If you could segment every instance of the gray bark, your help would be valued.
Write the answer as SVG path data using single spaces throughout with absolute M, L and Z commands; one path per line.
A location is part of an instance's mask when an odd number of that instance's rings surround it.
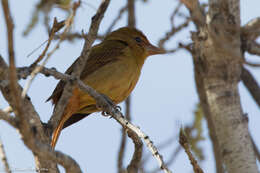
M 256 159 L 248 131 L 248 124 L 247 117 L 243 115 L 238 88 L 238 83 L 240 80 L 242 65 L 242 61 L 240 33 L 240 17 L 239 0 L 229 0 L 225 1 L 221 0 L 211 0 L 208 14 L 204 25 L 197 25 L 198 31 L 197 33 L 193 33 L 192 38 L 194 42 L 193 55 L 195 68 L 196 82 L 200 97 L 203 106 L 204 112 L 209 114 L 211 123 L 210 126 L 214 126 L 217 141 L 221 157 L 225 168 L 228 173 L 257 173 Z

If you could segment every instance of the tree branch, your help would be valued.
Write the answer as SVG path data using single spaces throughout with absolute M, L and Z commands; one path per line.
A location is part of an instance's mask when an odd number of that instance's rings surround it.
M 75 160 L 68 155 L 64 154 L 61 152 L 52 150 L 52 149 L 50 146 L 50 145 L 39 143 L 41 142 L 33 141 L 35 142 L 33 147 L 31 148 L 30 149 L 38 155 L 46 159 L 49 159 L 63 166 L 66 171 L 66 172 L 71 173 L 69 172 L 78 173 L 82 173 L 80 167 Z M 51 172 L 53 170 L 47 170 Z
M 18 128 L 23 138 L 23 141 L 28 148 L 30 148 L 36 157 L 37 155 L 36 160 L 40 162 L 37 170 L 50 169 L 49 172 L 57 172 L 56 163 L 58 163 L 64 167 L 68 172 L 74 171 L 79 172 L 80 169 L 76 162 L 70 157 L 63 154 L 59 152 L 57 153 L 53 152 L 49 145 L 49 137 L 45 136 L 43 131 L 41 121 L 39 126 L 37 122 L 33 121 L 35 120 L 40 121 L 38 116 L 36 112 L 34 111 L 30 101 L 26 96 L 23 103 L 23 107 L 25 107 L 27 117 L 30 117 L 29 121 L 21 121 L 15 117 L 10 116 L 6 113 L 0 110 L 0 119 L 6 120 L 9 124 L 16 128 Z M 1 78 L 0 88 L 3 94 L 9 103 L 12 103 L 12 98 L 9 94 L 9 82 L 3 74 L 7 75 L 9 73 L 4 73 L 7 69 L 6 65 L 1 57 L 0 60 L 0 80 Z M 30 75 L 32 68 L 28 68 L 25 70 L 28 76 Z M 68 165 L 72 163 L 72 166 Z M 18 72 L 22 70 L 18 70 Z
M 127 171 L 130 173 L 138 173 L 139 166 L 141 161 L 142 155 L 142 151 L 143 147 L 142 149 L 143 144 L 141 140 L 134 131 L 128 130 L 127 132 L 129 137 L 131 138 L 135 146 L 135 150 L 130 163 L 127 168 Z
M 254 99 L 258 106 L 260 107 L 260 88 L 257 82 L 251 73 L 244 67 L 242 69 L 241 78 L 244 84 L 248 90 L 251 95 Z
M 190 18 L 187 18 L 186 21 L 177 27 L 173 26 L 170 31 L 166 32 L 166 35 L 162 38 L 160 39 L 158 44 L 160 48 L 163 48 L 165 43 L 177 33 L 181 31 L 188 26 L 188 25 L 191 20 Z
M 12 105 L 13 109 L 13 110 L 17 111 L 16 113 L 23 118 L 23 112 L 21 105 L 22 100 L 21 95 L 18 89 L 17 78 L 15 63 L 14 46 L 13 30 L 14 28 L 13 20 L 10 12 L 8 0 L 2 0 L 2 7 L 4 12 L 4 16 L 5 20 L 7 33 L 8 39 L 8 44 L 9 62 L 9 71 L 10 89 L 10 93 L 14 99 L 15 98 L 16 98 L 13 103 L 15 103 Z
M 112 22 L 108 28 L 105 33 L 107 33 L 104 35 L 106 35 L 111 32 L 113 28 L 116 24 L 121 18 L 124 13 L 128 8 L 127 4 L 126 6 L 123 6 L 119 11 L 118 15 Z
M 250 21 L 243 27 L 242 28 L 242 35 L 248 40 L 254 41 L 259 35 L 260 37 L 260 17 L 258 17 Z
M 5 111 L 0 110 L 0 119 L 1 119 L 7 122 L 12 126 L 16 128 L 18 128 L 18 119 L 17 118 L 12 116 L 7 113 L 3 112 Z M 1 86 L 3 84 L 1 83 L 0 83 Z
M 0 156 L 2 160 L 3 164 L 5 168 L 5 172 L 7 173 L 11 173 L 11 170 L 9 165 L 7 159 L 3 144 L 0 138 Z M 1 111 L 0 113 L 1 115 Z
M 244 121 L 238 89 L 238 83 L 240 79 L 242 59 L 240 27 L 240 15 L 239 0 L 210 0 L 209 2 L 210 6 L 207 17 L 206 26 L 199 28 L 198 32 L 194 33 L 192 39 L 194 43 L 193 46 L 194 54 L 193 59 L 196 59 L 195 67 L 197 75 L 201 78 L 202 84 L 196 86 L 201 88 L 202 92 L 206 97 L 206 101 L 208 105 L 208 110 L 210 114 L 210 121 L 213 125 L 215 129 L 215 133 L 219 144 L 219 152 L 222 157 L 225 168 L 229 172 L 257 172 L 257 167 L 251 141 L 248 134 L 248 125 L 246 121 Z
M 123 173 L 125 171 L 123 167 L 123 160 L 126 148 L 126 142 L 127 138 L 126 137 L 126 133 L 124 128 L 122 128 L 122 132 L 121 141 L 118 154 L 118 158 L 117 165 L 118 173 Z M 126 119 L 130 121 L 131 119 L 130 113 L 131 97 L 128 97 L 125 102 L 126 108 L 125 115 Z
M 193 156 L 190 150 L 190 146 L 189 145 L 188 140 L 185 135 L 182 129 L 180 130 L 179 141 L 180 145 L 183 147 L 188 156 L 193 167 L 194 172 L 197 173 L 203 173 L 203 170 L 202 170 Z
M 189 9 L 191 16 L 191 17 L 197 28 L 201 26 L 205 25 L 206 18 L 204 12 L 199 3 L 198 0 L 179 0 Z
M 260 43 L 259 45 L 256 41 L 246 40 L 242 39 L 244 40 L 242 44 L 244 51 L 246 51 L 251 54 L 260 56 Z

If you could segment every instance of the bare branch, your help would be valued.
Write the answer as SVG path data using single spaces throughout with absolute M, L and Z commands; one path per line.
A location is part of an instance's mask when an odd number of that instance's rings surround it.
M 242 35 L 247 39 L 253 41 L 259 36 L 260 36 L 260 17 L 259 17 L 257 18 L 256 18 L 250 21 L 243 27 L 242 28 Z
M 69 163 L 73 163 L 76 162 L 69 158 L 67 160 L 65 159 L 54 153 L 50 153 L 49 151 L 53 152 L 48 143 L 49 138 L 45 135 L 43 131 L 42 124 L 37 113 L 34 109 L 30 101 L 27 96 L 23 101 L 23 107 L 26 111 L 26 118 L 28 119 L 17 117 L 18 118 L 12 117 L 0 110 L 0 118 L 7 121 L 11 125 L 19 129 L 23 139 L 23 141 L 27 147 L 31 149 L 35 155 L 38 162 L 37 166 L 39 170 L 47 168 L 55 170 L 50 171 L 55 173 L 58 169 L 54 166 L 56 162 L 62 165 L 65 169 L 72 170 L 80 170 L 80 168 L 76 169 L 75 166 L 73 168 L 68 166 Z M 10 85 L 8 79 L 8 68 L 1 56 L 0 57 L 0 78 L 1 82 L 0 84 L 0 88 L 4 96 L 9 103 L 13 104 L 14 98 L 10 96 L 9 91 L 10 93 Z M 19 87 L 20 92 L 22 87 Z M 50 163 L 50 159 L 53 160 Z M 73 171 L 68 171 L 71 172 Z
M 24 141 L 27 146 L 35 153 L 39 156 L 46 159 L 50 159 L 58 163 L 64 167 L 67 173 L 68 172 L 74 172 L 81 173 L 81 171 L 79 165 L 69 156 L 57 151 L 53 151 L 50 147 L 49 145 L 43 144 L 33 138 L 29 138 L 24 138 Z M 6 120 L 9 124 L 16 128 L 18 128 L 18 122 L 16 118 L 11 116 L 4 112 L 0 110 L 0 119 Z M 1 150 L 1 146 L 0 144 L 0 148 Z M 43 168 L 39 168 L 39 169 L 43 169 Z M 44 168 L 44 169 L 48 169 L 46 168 Z M 1 145 L 1 140 L 0 143 Z
M 135 11 L 135 0 L 128 0 L 127 6 L 128 12 L 128 26 L 130 27 L 134 27 L 136 26 Z
M 246 60 L 243 60 L 243 64 L 253 67 L 260 67 L 260 64 L 258 63 L 250 62 Z
M 6 155 L 3 144 L 0 138 L 0 156 L 4 165 L 5 169 L 5 172 L 7 173 L 11 173 L 10 167 L 8 163 Z
M 180 152 L 181 150 L 181 146 L 179 145 L 175 150 L 174 149 L 170 155 L 171 156 L 169 160 L 166 161 L 166 165 L 168 166 L 172 165 L 177 157 L 177 156 Z M 160 171 L 160 169 L 155 169 L 151 171 L 147 171 L 147 172 L 156 173 Z M 159 146 L 158 148 L 160 148 Z
M 138 169 L 141 161 L 142 155 L 142 148 L 143 144 L 141 140 L 134 131 L 128 130 L 126 130 L 128 134 L 128 135 L 132 140 L 134 144 L 135 148 L 134 155 L 133 153 L 132 159 L 130 163 L 127 167 L 127 172 L 132 173 L 138 173 Z M 136 25 L 135 8 L 135 0 L 127 0 L 127 4 L 128 18 L 128 27 L 132 27 L 133 29 Z M 126 118 L 129 122 L 131 118 L 130 114 L 131 96 L 131 95 L 127 98 L 126 103 Z M 126 140 L 126 139 L 125 135 L 123 132 L 122 137 L 125 137 L 125 138 L 122 138 L 122 140 Z M 121 150 L 123 155 L 124 152 L 123 149 L 125 149 L 125 147 Z M 126 143 L 123 141 L 122 141 L 122 143 Z
M 244 67 L 243 66 L 242 71 L 241 78 L 244 84 L 259 107 L 260 107 L 260 89 L 259 85 L 252 74 Z
M 117 165 L 118 173 L 122 173 L 126 170 L 123 168 L 123 160 L 125 152 L 126 146 L 126 133 L 124 129 L 122 129 L 121 143 L 120 144 L 118 155 Z
M 122 132 L 121 141 L 118 154 L 118 159 L 117 164 L 118 172 L 120 173 L 124 173 L 122 172 L 126 170 L 123 169 L 123 160 L 126 147 L 126 142 L 127 138 L 126 137 L 126 133 L 124 128 L 122 128 Z M 131 101 L 131 97 L 128 97 L 125 102 L 126 108 L 125 115 L 126 119 L 130 121 L 131 118 L 130 113 Z
M 74 2 L 73 7 L 73 11 L 71 15 L 64 21 L 58 23 L 55 17 L 53 25 L 48 41 L 48 42 L 45 48 L 42 53 L 37 59 L 31 66 L 33 67 L 39 63 L 44 57 L 49 47 L 52 40 L 53 40 L 54 34 L 58 31 L 65 25 L 65 28 L 62 34 L 60 39 L 56 45 L 50 53 L 49 52 L 46 58 L 41 65 L 37 67 L 32 71 L 30 76 L 31 76 L 30 80 L 27 82 L 22 93 L 22 97 L 24 98 L 29 89 L 29 88 L 31 85 L 36 76 L 39 72 L 46 64 L 55 51 L 60 47 L 60 45 L 64 39 L 64 37 L 69 30 L 74 20 L 73 20 L 76 14 L 76 10 L 77 10 L 81 3 L 81 1 L 77 1 L 79 2 Z
M 158 44 L 160 48 L 164 47 L 165 42 L 167 41 L 174 36 L 174 34 L 178 33 L 180 31 L 184 28 L 188 26 L 188 25 L 191 20 L 189 17 L 186 21 L 177 27 L 175 27 L 173 26 L 170 31 L 167 32 L 164 38 L 160 39 Z
M 200 72 L 201 72 L 200 66 L 199 64 L 201 63 L 199 59 L 193 58 L 194 64 L 194 69 L 195 79 L 197 91 L 199 95 L 201 107 L 203 108 L 203 113 L 206 119 L 208 125 L 209 131 L 209 136 L 211 140 L 212 144 L 213 152 L 215 160 L 216 169 L 216 173 L 223 173 L 225 172 L 223 168 L 223 159 L 220 150 L 219 142 L 217 138 L 216 131 L 216 130 L 213 123 L 212 116 L 210 111 L 210 107 L 207 99 L 206 92 L 204 86 L 204 79 Z M 193 57 L 197 57 L 195 52 L 191 52 L 193 55 Z
M 107 34 L 111 32 L 113 28 L 116 24 L 121 18 L 124 13 L 128 8 L 127 4 L 126 6 L 123 6 L 119 11 L 118 15 L 112 22 L 105 33 Z
M 20 127 L 19 129 L 22 135 L 24 141 L 27 145 L 28 146 L 33 139 L 33 137 L 36 137 L 35 131 L 40 130 L 40 133 L 36 136 L 40 138 L 39 139 L 43 140 L 45 139 L 43 135 L 43 130 L 39 124 L 41 124 L 40 120 L 36 113 L 34 114 L 30 114 L 35 111 L 34 110 L 32 106 L 28 100 L 28 98 L 24 99 L 21 98 L 21 86 L 20 88 L 17 82 L 17 77 L 15 63 L 13 43 L 13 23 L 10 12 L 9 7 L 8 0 L 2 0 L 2 6 L 3 8 L 8 35 L 8 40 L 9 62 L 9 73 L 5 73 L 8 71 L 5 63 L 1 56 L 0 59 L 1 70 L 2 72 L 0 78 L 5 80 L 9 78 L 10 81 L 6 87 L 1 87 L 2 92 L 4 96 L 8 101 L 11 105 L 17 118 L 19 118 Z M 29 108 L 27 109 L 29 110 L 26 109 L 26 115 L 25 112 L 25 108 Z M 34 130 L 32 130 L 32 127 L 34 127 Z M 23 105 L 22 107 L 22 103 L 24 103 Z M 38 127 L 36 126 L 39 125 Z
M 17 127 L 18 123 L 18 119 L 17 118 L 12 116 L 7 113 L 3 112 L 5 111 L 0 110 L 0 119 L 4 120 L 14 127 L 17 128 L 18 126 Z M 2 83 L 1 81 L 0 86 Z
M 181 31 L 188 26 L 191 20 L 191 18 L 185 16 L 185 21 L 181 24 L 179 26 L 175 26 L 174 23 L 175 17 L 178 15 L 180 15 L 180 8 L 182 5 L 182 3 L 179 3 L 173 12 L 170 18 L 171 26 L 171 27 L 170 31 L 166 32 L 165 36 L 161 38 L 158 42 L 158 46 L 161 48 L 164 48 L 167 41 L 168 41 L 173 37 L 179 32 Z M 170 53 L 174 53 L 180 49 L 185 47 L 181 46 L 185 44 L 179 43 L 179 46 L 175 48 L 172 48 L 168 50 L 165 51 L 170 54 Z
M 206 18 L 205 17 L 204 11 L 202 9 L 198 1 L 199 0 L 179 0 L 189 9 L 191 17 L 193 21 L 197 27 L 205 25 Z
M 190 149 L 189 145 L 188 140 L 185 135 L 182 129 L 180 131 L 179 142 L 184 149 L 188 156 L 193 167 L 194 172 L 197 173 L 203 173 L 203 170 L 202 170 L 193 156 L 190 150 Z
M 49 145 L 43 144 L 39 142 L 35 141 L 33 146 L 29 147 L 32 151 L 33 151 L 38 155 L 44 158 L 49 159 L 50 159 L 55 162 L 58 163 L 63 166 L 66 171 L 66 172 L 81 173 L 82 173 L 80 167 L 75 160 L 68 155 L 64 154 L 61 152 L 52 150 L 52 149 Z
M 8 44 L 9 62 L 9 72 L 10 84 L 11 94 L 13 97 L 13 98 L 17 97 L 16 98 L 14 102 L 14 105 L 12 105 L 14 110 L 17 111 L 18 114 L 22 116 L 23 112 L 22 114 L 21 100 L 21 96 L 20 93 L 18 89 L 17 79 L 15 63 L 14 48 L 14 43 L 13 32 L 14 26 L 12 17 L 10 11 L 9 7 L 8 0 L 2 0 L 2 7 L 4 12 L 4 16 L 7 29 L 8 40 Z
M 76 39 L 83 39 L 84 37 L 83 35 L 77 32 L 73 33 L 66 33 L 64 37 L 64 40 L 73 41 Z M 55 34 L 54 39 L 55 40 L 57 40 L 61 38 L 61 34 Z M 97 35 L 97 39 L 99 40 L 103 40 L 104 38 L 104 36 L 102 35 Z
M 41 120 L 40 122 L 39 116 L 36 111 L 35 111 L 33 106 L 29 99 L 28 95 L 25 99 L 21 100 L 23 101 L 23 107 L 26 111 L 26 116 L 22 117 L 25 119 L 23 121 L 26 123 L 30 122 L 32 126 L 34 126 L 38 129 L 36 130 L 40 133 L 36 133 L 39 135 L 38 138 L 43 140 L 46 137 L 42 136 L 42 134 L 43 130 L 41 124 Z M 0 89 L 7 102 L 13 107 L 16 97 L 12 97 L 10 94 L 10 83 L 8 75 L 8 69 L 7 65 L 4 61 L 1 55 L 0 56 L 0 78 L 1 82 Z M 20 86 L 19 86 L 20 94 L 22 89 Z M 20 114 L 19 118 L 20 120 L 20 116 L 21 116 Z
M 141 140 L 134 131 L 128 130 L 127 132 L 129 137 L 131 138 L 135 146 L 135 150 L 131 161 L 127 168 L 127 171 L 130 173 L 138 173 L 138 169 L 141 161 L 142 155 L 142 151 L 143 147 L 142 149 L 143 144 Z
M 247 52 L 251 54 L 260 56 L 260 44 L 259 44 L 255 41 L 247 40 L 243 41 L 245 42 L 243 45 L 243 49 L 247 51 Z
M 56 18 L 54 18 L 53 26 L 52 27 L 51 31 L 49 35 L 49 37 L 47 41 L 47 45 L 45 47 L 43 51 L 40 55 L 32 65 L 33 66 L 37 65 L 39 61 L 40 62 L 43 59 L 50 45 L 52 40 L 53 40 L 54 36 L 55 33 L 57 32 L 65 25 L 65 21 L 58 22 Z
M 177 6 L 174 10 L 170 18 L 171 26 L 174 27 L 174 21 L 176 16 L 179 12 L 180 8 L 181 8 L 182 4 L 180 1 Z

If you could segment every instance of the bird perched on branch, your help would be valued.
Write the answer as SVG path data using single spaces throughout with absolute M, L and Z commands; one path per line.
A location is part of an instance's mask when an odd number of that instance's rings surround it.
M 109 34 L 105 37 L 104 41 L 92 48 L 85 66 L 79 78 L 86 84 L 90 86 L 100 93 L 105 95 L 109 98 L 116 104 L 120 103 L 128 97 L 136 85 L 140 75 L 143 64 L 148 56 L 152 55 L 165 53 L 165 51 L 152 45 L 143 33 L 135 28 L 123 27 Z M 61 130 L 79 121 L 91 113 L 100 111 L 96 105 L 96 101 L 89 95 L 81 90 L 76 86 L 74 85 L 72 95 L 69 100 L 64 111 L 61 119 L 53 133 L 51 144 L 52 148 L 54 148 L 60 134 Z M 56 106 L 61 96 L 66 82 L 60 81 L 51 95 L 46 101 L 52 100 L 52 103 Z M 77 59 L 67 70 L 65 74 L 71 74 L 76 64 Z

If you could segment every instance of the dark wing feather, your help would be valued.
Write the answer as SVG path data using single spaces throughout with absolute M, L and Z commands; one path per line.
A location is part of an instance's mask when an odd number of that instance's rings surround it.
M 81 120 L 89 115 L 90 114 L 72 114 L 74 115 L 70 117 L 64 124 L 62 128 L 63 129 Z
M 129 45 L 125 42 L 124 42 L 117 40 L 111 40 L 103 42 L 102 43 L 93 47 L 90 53 L 89 58 L 81 74 L 81 79 L 83 79 L 95 71 L 109 63 L 117 60 L 117 57 L 123 55 L 123 49 L 124 49 Z M 53 104 L 57 104 L 58 101 L 61 96 L 62 93 L 66 83 L 64 81 L 60 81 L 57 85 L 52 94 L 47 100 L 47 101 L 52 100 Z M 67 70 L 65 73 L 67 74 L 71 74 L 78 60 L 78 58 Z

